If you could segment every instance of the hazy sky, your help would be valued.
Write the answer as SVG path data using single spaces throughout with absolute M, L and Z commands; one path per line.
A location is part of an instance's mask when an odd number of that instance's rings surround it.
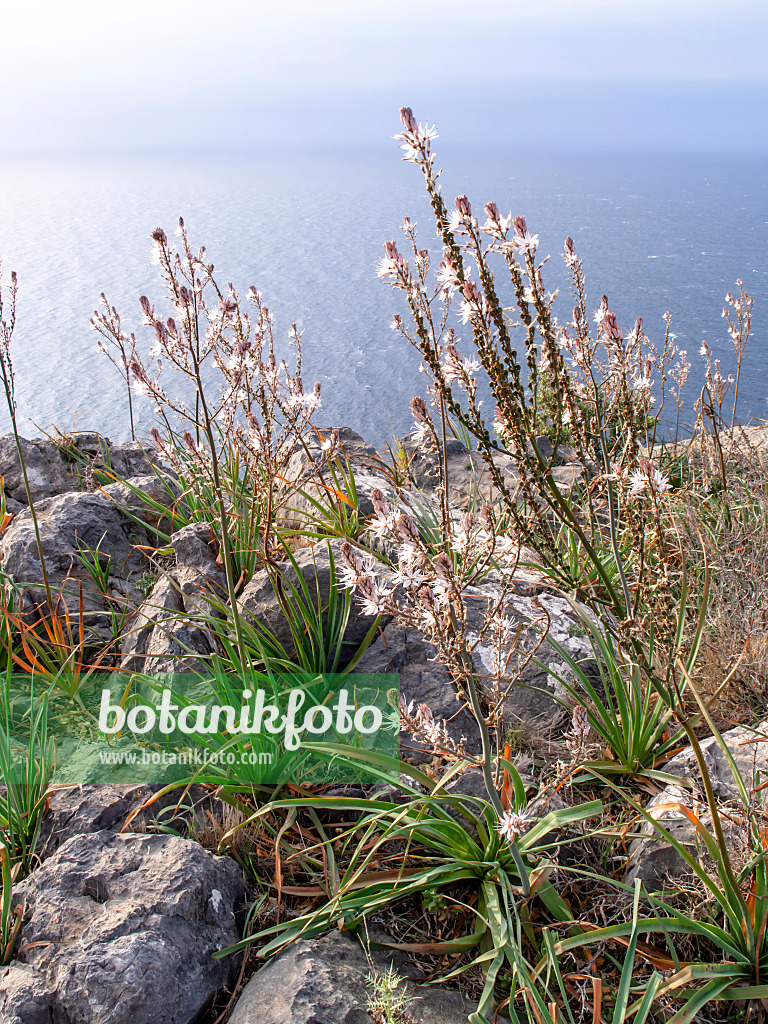
M 269 0 L 127 0 L 26 0 L 3 4 L 2 29 L 0 152 L 238 150 L 377 145 L 392 135 L 398 105 L 409 102 L 420 117 L 438 121 L 445 141 L 474 146 L 486 138 L 518 148 L 768 150 L 768 5 L 762 0 L 479 0 Z

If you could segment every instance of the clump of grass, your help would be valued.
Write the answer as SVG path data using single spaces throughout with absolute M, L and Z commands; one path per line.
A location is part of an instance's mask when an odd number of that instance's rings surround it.
M 35 866 L 35 855 L 43 819 L 47 806 L 48 790 L 55 770 L 56 756 L 55 742 L 49 731 L 49 703 L 47 695 L 37 702 L 30 702 L 25 722 L 20 724 L 28 730 L 28 740 L 25 748 L 21 748 L 17 737 L 11 729 L 11 709 L 8 699 L 9 687 L 7 679 L 5 686 L 5 728 L 0 725 L 0 773 L 5 791 L 0 799 L 0 831 L 3 841 L 2 855 L 7 857 L 16 877 L 25 877 Z

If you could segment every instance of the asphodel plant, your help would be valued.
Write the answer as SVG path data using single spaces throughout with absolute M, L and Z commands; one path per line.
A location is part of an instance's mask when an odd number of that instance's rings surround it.
M 475 921 L 473 931 L 444 941 L 393 943 L 388 947 L 439 956 L 466 954 L 446 979 L 477 967 L 485 978 L 476 1020 L 492 1019 L 497 1008 L 496 985 L 502 971 L 515 970 L 521 958 L 519 920 L 526 915 L 529 903 L 535 900 L 557 921 L 568 922 L 573 914 L 553 885 L 554 864 L 551 855 L 558 845 L 552 833 L 603 813 L 600 801 L 555 810 L 534 821 L 526 817 L 527 791 L 514 765 L 506 761 L 502 794 L 493 793 L 504 807 L 501 821 L 493 800 L 451 793 L 446 788 L 468 764 L 459 762 L 438 782 L 415 766 L 407 766 L 413 783 L 399 781 L 403 802 L 375 798 L 325 797 L 310 793 L 264 803 L 234 829 L 253 828 L 276 815 L 286 814 L 278 841 L 300 811 L 308 813 L 314 825 L 301 824 L 301 849 L 292 854 L 284 841 L 281 856 L 315 861 L 314 880 L 304 885 L 279 884 L 277 893 L 316 901 L 314 908 L 271 926 L 214 955 L 216 959 L 255 944 L 261 958 L 277 953 L 292 941 L 320 934 L 334 926 L 355 930 L 371 915 L 428 892 L 437 892 Z M 379 752 L 327 744 L 307 744 L 316 756 L 363 766 L 371 777 L 390 784 L 403 768 L 401 761 Z M 342 810 L 355 822 L 338 834 L 328 834 L 319 816 L 330 810 Z M 233 835 L 226 835 L 219 848 L 225 850 Z
M 546 288 L 538 238 L 522 216 L 502 215 L 496 203 L 488 202 L 478 217 L 466 195 L 457 196 L 451 209 L 442 193 L 432 144 L 437 135 L 434 127 L 418 123 L 410 108 L 401 108 L 403 159 L 420 167 L 435 219 L 441 261 L 432 274 L 430 250 L 419 247 L 414 223 L 404 220 L 406 253 L 401 253 L 395 241 L 386 241 L 377 273 L 405 296 L 409 318 L 396 314 L 391 325 L 420 353 L 429 399 L 414 398 L 415 438 L 430 443 L 436 435 L 442 499 L 447 509 L 449 488 L 446 437 L 455 427 L 476 445 L 498 502 L 516 536 L 535 552 L 539 565 L 562 589 L 574 592 L 596 612 L 606 605 L 633 639 L 653 621 L 659 638 L 673 635 L 677 587 L 677 550 L 669 512 L 676 495 L 668 478 L 652 458 L 659 414 L 670 381 L 677 382 L 676 401 L 688 370 L 684 352 L 676 348 L 668 317 L 659 341 L 647 337 L 640 317 L 629 331 L 623 331 L 605 295 L 594 313 L 588 306 L 583 266 L 570 237 L 564 243 L 563 256 L 575 303 L 568 323 L 558 319 L 554 307 L 555 293 Z M 558 477 L 559 454 L 582 467 L 581 480 L 569 490 Z M 493 424 L 489 422 L 486 387 L 495 407 Z M 457 333 L 470 335 L 463 343 Z
M 704 856 L 699 857 L 625 791 L 604 777 L 600 778 L 652 826 L 656 833 L 675 850 L 712 898 L 712 910 L 706 908 L 701 918 L 688 916 L 668 902 L 654 895 L 656 915 L 629 922 L 598 928 L 585 921 L 579 922 L 583 932 L 555 942 L 552 952 L 557 958 L 575 948 L 608 941 L 628 947 L 633 931 L 662 936 L 666 947 L 637 943 L 631 951 L 667 976 L 655 985 L 655 1001 L 677 999 L 683 1002 L 667 1020 L 668 1024 L 687 1024 L 710 1001 L 759 1004 L 768 997 L 768 872 L 765 865 L 768 846 L 765 812 L 755 808 L 749 785 L 742 776 L 731 751 L 716 726 L 707 705 L 690 676 L 688 666 L 679 660 L 676 667 L 689 692 L 696 700 L 699 711 L 729 765 L 748 825 L 751 854 L 742 868 L 737 866 L 727 839 L 706 755 L 681 702 L 679 720 L 696 758 L 705 794 L 709 823 L 682 801 L 665 804 L 663 809 L 683 814 L 694 828 L 696 841 Z M 719 948 L 722 957 L 688 961 L 681 960 L 676 951 L 675 938 L 683 935 L 701 940 L 703 948 Z M 638 995 L 638 1006 L 646 995 Z
M 13 886 L 10 859 L 10 852 L 6 844 L 0 840 L 0 874 L 2 878 L 2 897 L 0 901 L 0 950 L 1 962 L 4 967 L 10 962 L 21 925 L 23 916 L 23 909 L 20 905 L 12 909 Z

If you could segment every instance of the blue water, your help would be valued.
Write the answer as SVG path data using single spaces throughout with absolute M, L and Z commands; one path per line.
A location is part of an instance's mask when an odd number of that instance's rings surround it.
M 170 233 L 182 213 L 194 243 L 204 242 L 221 278 L 243 289 L 255 283 L 278 318 L 279 338 L 293 320 L 304 330 L 305 384 L 320 380 L 324 404 L 317 422 L 350 425 L 378 444 L 411 428 L 406 404 L 425 387 L 417 356 L 389 327 L 393 312 L 402 309 L 400 296 L 375 277 L 374 265 L 384 239 L 398 237 L 403 214 L 419 222 L 425 244 L 434 244 L 434 233 L 417 169 L 399 162 L 395 144 L 389 153 L 345 158 L 303 157 L 270 161 L 242 158 L 0 162 L 0 246 L 6 271 L 17 269 L 21 285 L 14 352 L 20 420 L 23 428 L 97 429 L 117 440 L 128 435 L 127 406 L 117 371 L 97 352 L 88 321 L 102 289 L 138 334 L 138 295 L 160 298 L 160 284 L 148 258 L 150 230 L 161 224 Z M 559 255 L 565 235 L 572 235 L 588 269 L 592 304 L 596 307 L 604 291 L 627 330 L 641 314 L 649 337 L 661 341 L 664 311 L 671 311 L 675 333 L 695 365 L 688 397 L 692 404 L 700 376 L 699 348 L 703 338 L 722 356 L 726 371 L 733 367 L 733 348 L 720 319 L 724 296 L 739 275 L 755 298 L 754 334 L 742 372 L 739 413 L 767 416 L 768 374 L 768 162 L 764 157 L 730 161 L 711 158 L 512 156 L 446 156 L 445 193 L 467 192 L 477 207 L 494 198 L 504 212 L 523 213 L 541 240 L 539 255 L 554 255 L 544 273 L 549 287 L 562 286 L 557 310 L 564 319 L 571 306 Z M 137 417 L 143 431 L 153 424 L 153 408 L 146 402 Z

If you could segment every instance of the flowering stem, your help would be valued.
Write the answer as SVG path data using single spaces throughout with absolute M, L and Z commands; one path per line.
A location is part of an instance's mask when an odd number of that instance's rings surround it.
M 53 616 L 55 606 L 48 576 L 37 517 L 31 493 L 25 461 L 21 447 L 17 425 L 15 403 L 13 388 L 5 355 L 0 349 L 0 371 L 2 375 L 5 393 L 13 430 L 15 444 L 23 476 L 28 505 L 34 529 L 38 554 L 40 560 L 43 582 L 50 613 Z
M 442 454 L 441 480 L 443 513 L 443 526 L 442 531 L 444 543 L 447 543 L 450 532 L 448 487 L 449 485 L 449 477 L 446 428 L 446 406 L 444 396 L 441 391 L 440 396 Z
M 217 500 L 222 538 L 222 551 L 227 587 L 235 630 L 237 646 L 242 670 L 245 670 L 247 662 L 239 613 L 236 600 L 234 574 L 227 520 L 227 513 L 220 478 L 217 451 L 213 434 L 212 424 L 201 379 L 199 363 L 196 355 L 193 351 L 192 356 L 195 378 L 197 385 L 197 395 L 203 415 L 203 424 L 210 451 L 213 480 Z
M 132 441 L 136 441 L 132 400 L 132 396 L 130 382 L 130 367 L 128 361 L 124 359 L 124 364 L 126 380 L 127 392 L 128 396 L 129 414 Z
M 480 733 L 483 761 L 482 768 L 485 784 L 489 799 L 500 818 L 504 815 L 504 809 L 497 791 L 491 766 L 492 760 L 492 746 L 486 720 L 480 702 L 475 681 L 474 667 L 471 656 L 463 646 L 460 654 L 463 671 L 463 677 L 461 681 L 465 684 L 470 699 L 471 709 Z M 450 617 L 454 635 L 459 635 L 462 631 L 456 620 L 455 610 L 451 609 Z
M 717 424 L 718 417 L 715 414 L 712 397 L 709 388 L 705 385 L 702 391 L 702 398 L 701 396 L 702 407 L 707 413 L 712 424 L 714 441 L 717 449 L 723 488 L 725 490 L 727 486 L 727 481 L 723 450 L 719 435 Z M 708 401 L 705 401 L 704 397 L 705 391 L 708 397 Z
M 474 669 L 470 657 L 465 650 L 461 652 L 465 670 L 464 679 L 469 696 L 473 715 L 479 728 L 482 750 L 482 771 L 487 794 L 495 812 L 500 820 L 504 817 L 505 811 L 495 785 L 492 768 L 492 758 L 493 754 L 490 736 L 475 684 Z M 530 890 L 528 872 L 515 840 L 510 840 L 508 843 L 519 873 L 523 896 L 528 897 Z M 452 612 L 451 617 L 456 627 L 455 619 Z
M 628 618 L 631 614 L 632 604 L 628 584 L 624 572 L 622 560 L 620 556 L 616 531 L 616 514 L 613 484 L 610 478 L 610 466 L 604 429 L 600 428 L 599 437 L 607 488 L 609 526 L 612 550 L 622 585 L 625 603 L 625 613 Z
M 732 415 L 731 430 L 733 431 L 735 427 L 735 421 L 738 396 L 740 375 L 742 359 L 742 350 L 739 348 L 737 363 L 737 371 L 735 385 L 735 390 L 733 404 Z

